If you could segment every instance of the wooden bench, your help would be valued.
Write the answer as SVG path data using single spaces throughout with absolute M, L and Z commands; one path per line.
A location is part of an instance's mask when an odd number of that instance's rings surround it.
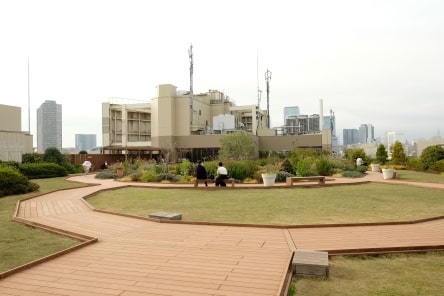
M 293 186 L 294 181 L 295 182 L 304 181 L 317 181 L 318 184 L 323 185 L 325 184 L 325 176 L 309 176 L 305 177 L 287 177 L 286 180 L 286 185 L 289 186 Z
M 194 179 L 194 187 L 198 187 L 198 184 L 202 184 L 206 182 L 209 183 L 215 183 L 215 179 Z M 226 179 L 223 181 L 227 184 L 231 183 L 231 187 L 234 187 L 235 183 L 235 179 L 233 178 L 228 178 L 230 179 Z

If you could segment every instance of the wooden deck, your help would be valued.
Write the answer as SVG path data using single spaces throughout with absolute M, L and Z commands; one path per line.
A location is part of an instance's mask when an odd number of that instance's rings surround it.
M 29 223 L 34 223 L 89 237 L 98 238 L 98 242 L 4 278 L 0 280 L 0 295 L 210 295 L 282 295 L 284 291 L 295 248 L 343 253 L 352 253 L 358 250 L 370 251 L 433 247 L 444 247 L 444 219 L 414 224 L 396 225 L 307 228 L 272 228 L 161 223 L 93 211 L 82 198 L 99 190 L 128 185 L 108 180 L 96 180 L 90 175 L 72 178 L 84 182 L 101 182 L 98 186 L 60 191 L 21 202 L 17 210 L 17 219 Z M 444 190 L 444 183 L 437 187 Z M 377 177 L 370 175 L 369 180 Z

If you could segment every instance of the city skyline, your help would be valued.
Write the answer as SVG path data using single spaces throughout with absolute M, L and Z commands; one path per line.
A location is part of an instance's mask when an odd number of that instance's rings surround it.
M 0 58 L 0 104 L 22 107 L 22 130 L 28 130 L 28 93 L 27 68 L 28 56 L 30 63 L 31 131 L 36 141 L 36 109 L 47 99 L 63 105 L 63 147 L 74 147 L 75 134 L 97 134 L 97 143 L 101 144 L 101 104 L 113 97 L 148 102 L 155 96 L 155 85 L 167 83 L 174 84 L 181 90 L 189 90 L 189 64 L 188 49 L 193 43 L 194 63 L 194 93 L 216 89 L 222 91 L 239 105 L 256 105 L 258 100 L 258 88 L 262 90 L 261 109 L 266 109 L 265 74 L 267 69 L 273 73 L 270 82 L 270 111 L 272 128 L 283 125 L 283 107 L 299 105 L 302 114 L 318 114 L 318 100 L 324 100 L 324 117 L 332 109 L 335 114 L 338 137 L 343 129 L 359 127 L 361 123 L 370 122 L 375 126 L 375 137 L 382 137 L 386 131 L 402 131 L 409 140 L 433 137 L 444 130 L 442 111 L 444 107 L 444 20 L 444 4 L 440 1 L 312 1 L 238 2 L 208 3 L 204 1 L 164 1 L 157 3 L 134 1 L 7 1 L 0 3 L 0 26 L 9 29 L 2 32 L 3 49 Z

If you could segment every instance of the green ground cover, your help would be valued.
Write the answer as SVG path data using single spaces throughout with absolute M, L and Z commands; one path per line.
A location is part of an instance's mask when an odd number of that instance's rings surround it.
M 296 291 L 295 295 L 314 296 L 328 296 L 333 295 L 350 296 L 361 295 L 384 296 L 434 296 L 443 295 L 444 287 L 444 252 L 432 252 L 425 254 L 408 254 L 373 257 L 333 257 L 330 261 L 330 273 L 328 278 L 298 277 L 292 282 L 295 284 Z
M 370 183 L 370 184 L 309 188 L 278 188 L 270 190 L 256 189 L 199 190 L 187 189 L 124 188 L 100 193 L 88 200 L 94 207 L 101 209 L 146 217 L 151 213 L 159 211 L 178 212 L 182 214 L 182 219 L 188 221 L 198 221 L 289 225 L 306 224 L 351 223 L 400 221 L 408 221 L 444 215 L 444 203 L 443 192 L 439 190 L 400 185 Z
M 52 191 L 59 189 L 84 186 L 81 184 L 65 181 L 64 178 L 53 178 L 49 179 L 41 179 L 32 181 L 40 185 L 39 191 L 24 195 L 3 197 L 0 200 L 0 272 L 4 272 L 8 270 L 30 262 L 43 257 L 73 246 L 79 244 L 79 241 L 62 236 L 56 235 L 42 230 L 31 228 L 19 223 L 14 222 L 12 218 L 15 208 L 17 202 L 21 199 Z
M 397 173 L 397 179 L 419 182 L 421 182 L 444 183 L 444 175 L 442 174 L 434 174 L 422 172 L 413 171 L 405 170 L 398 170 Z

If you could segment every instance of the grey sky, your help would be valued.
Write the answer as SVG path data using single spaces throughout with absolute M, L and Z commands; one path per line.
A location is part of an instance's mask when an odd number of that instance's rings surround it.
M 402 131 L 408 139 L 429 138 L 435 136 L 439 130 L 444 134 L 444 1 L 438 1 L 242 1 L 12 1 L 0 1 L 0 103 L 23 107 L 23 129 L 27 131 L 27 57 L 31 63 L 31 132 L 35 135 L 36 108 L 46 100 L 56 100 L 63 108 L 63 147 L 74 146 L 74 133 L 96 133 L 101 144 L 101 103 L 111 97 L 120 97 L 148 101 L 155 96 L 155 86 L 164 83 L 174 84 L 180 89 L 189 89 L 189 70 L 188 47 L 193 43 L 194 59 L 194 91 L 201 92 L 216 89 L 223 91 L 239 105 L 256 104 L 258 83 L 262 93 L 261 109 L 266 109 L 264 72 L 268 69 L 272 72 L 270 102 L 272 126 L 282 126 L 283 107 L 297 105 L 305 115 L 319 112 L 319 98 L 323 99 L 325 116 L 331 108 L 336 113 L 337 133 L 342 136 L 342 128 L 356 128 L 363 123 L 374 124 L 376 136 L 381 138 L 385 131 Z

